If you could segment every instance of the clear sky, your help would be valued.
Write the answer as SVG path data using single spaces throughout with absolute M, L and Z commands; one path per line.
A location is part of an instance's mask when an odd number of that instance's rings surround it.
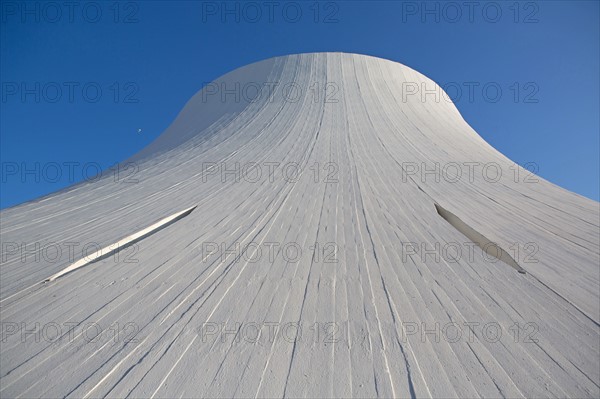
M 65 187 L 131 156 L 152 141 L 169 125 L 188 99 L 206 83 L 245 64 L 280 55 L 305 52 L 336 51 L 367 54 L 397 61 L 411 67 L 449 88 L 464 119 L 493 146 L 519 164 L 536 162 L 539 175 L 556 184 L 590 198 L 599 199 L 599 91 L 599 25 L 599 1 L 455 1 L 348 1 L 248 2 L 158 1 L 108 1 L 81 2 L 1 1 L 0 68 L 2 88 L 0 127 L 2 174 L 0 208 L 9 207 Z

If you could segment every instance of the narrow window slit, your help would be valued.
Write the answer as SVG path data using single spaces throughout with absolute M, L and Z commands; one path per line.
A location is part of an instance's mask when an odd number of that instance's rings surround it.
M 73 263 L 59 272 L 47 278 L 44 282 L 48 282 L 53 281 L 58 278 L 77 269 L 110 256 L 116 252 L 136 243 L 149 236 L 158 232 L 190 214 L 197 206 L 189 208 L 162 219 L 155 223 L 141 230 L 103 248 Z
M 455 215 L 437 204 L 434 204 L 438 214 L 459 232 L 465 236 L 489 255 L 516 269 L 520 273 L 525 274 L 526 272 L 512 257 L 509 253 L 502 248 L 496 243 L 490 240 L 465 223 Z

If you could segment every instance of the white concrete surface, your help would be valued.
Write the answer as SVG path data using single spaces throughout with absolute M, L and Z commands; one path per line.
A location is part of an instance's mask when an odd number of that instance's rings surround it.
M 0 284 L 2 339 L 0 351 L 0 396 L 5 397 L 469 397 L 600 397 L 599 204 L 531 175 L 491 147 L 467 124 L 450 101 L 420 92 L 435 87 L 431 80 L 402 64 L 366 56 L 336 53 L 318 53 L 281 57 L 250 65 L 223 76 L 191 99 L 174 122 L 157 141 L 129 161 L 137 166 L 130 179 L 109 173 L 99 181 L 85 183 L 1 212 L 2 257 Z M 48 283 L 38 284 L 82 259 L 84 246 L 92 253 L 189 207 L 196 207 L 191 214 L 141 239 L 125 252 L 86 264 Z M 436 204 L 451 213 L 473 232 L 498 245 L 526 274 L 481 250 L 436 212 Z M 278 84 L 255 101 L 248 101 L 258 87 L 273 87 Z M 52 242 L 64 251 L 56 260 L 48 249 Z M 439 163 L 439 172 L 421 174 Z M 17 248 L 24 243 L 29 255 Z

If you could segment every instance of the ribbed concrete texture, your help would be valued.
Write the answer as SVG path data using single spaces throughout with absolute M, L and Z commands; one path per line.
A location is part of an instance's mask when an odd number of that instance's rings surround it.
M 396 62 L 354 54 L 318 53 L 278 57 L 240 68 L 207 85 L 188 102 L 171 126 L 150 146 L 100 177 L 2 212 L 0 396 L 5 397 L 385 397 L 555 397 L 600 397 L 599 204 L 553 185 L 532 173 L 536 166 L 519 167 L 485 142 L 463 119 L 448 96 L 425 76 Z

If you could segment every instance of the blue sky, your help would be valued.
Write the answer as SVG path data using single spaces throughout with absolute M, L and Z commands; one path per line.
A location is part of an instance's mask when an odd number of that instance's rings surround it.
M 156 138 L 172 121 L 188 99 L 206 83 L 238 67 L 270 57 L 300 52 L 337 51 L 367 54 L 398 61 L 413 68 L 441 84 L 462 88 L 456 104 L 466 121 L 493 146 L 517 163 L 536 162 L 538 174 L 554 183 L 592 199 L 599 200 L 599 91 L 599 29 L 600 13 L 598 1 L 551 1 L 525 2 L 505 1 L 444 2 L 398 1 L 283 2 L 230 2 L 194 1 L 125 1 L 61 2 L 1 1 L 0 66 L 2 90 L 0 122 L 0 154 L 2 166 L 0 207 L 5 208 L 63 188 L 132 155 Z M 498 98 L 494 91 L 497 87 L 502 91 Z

